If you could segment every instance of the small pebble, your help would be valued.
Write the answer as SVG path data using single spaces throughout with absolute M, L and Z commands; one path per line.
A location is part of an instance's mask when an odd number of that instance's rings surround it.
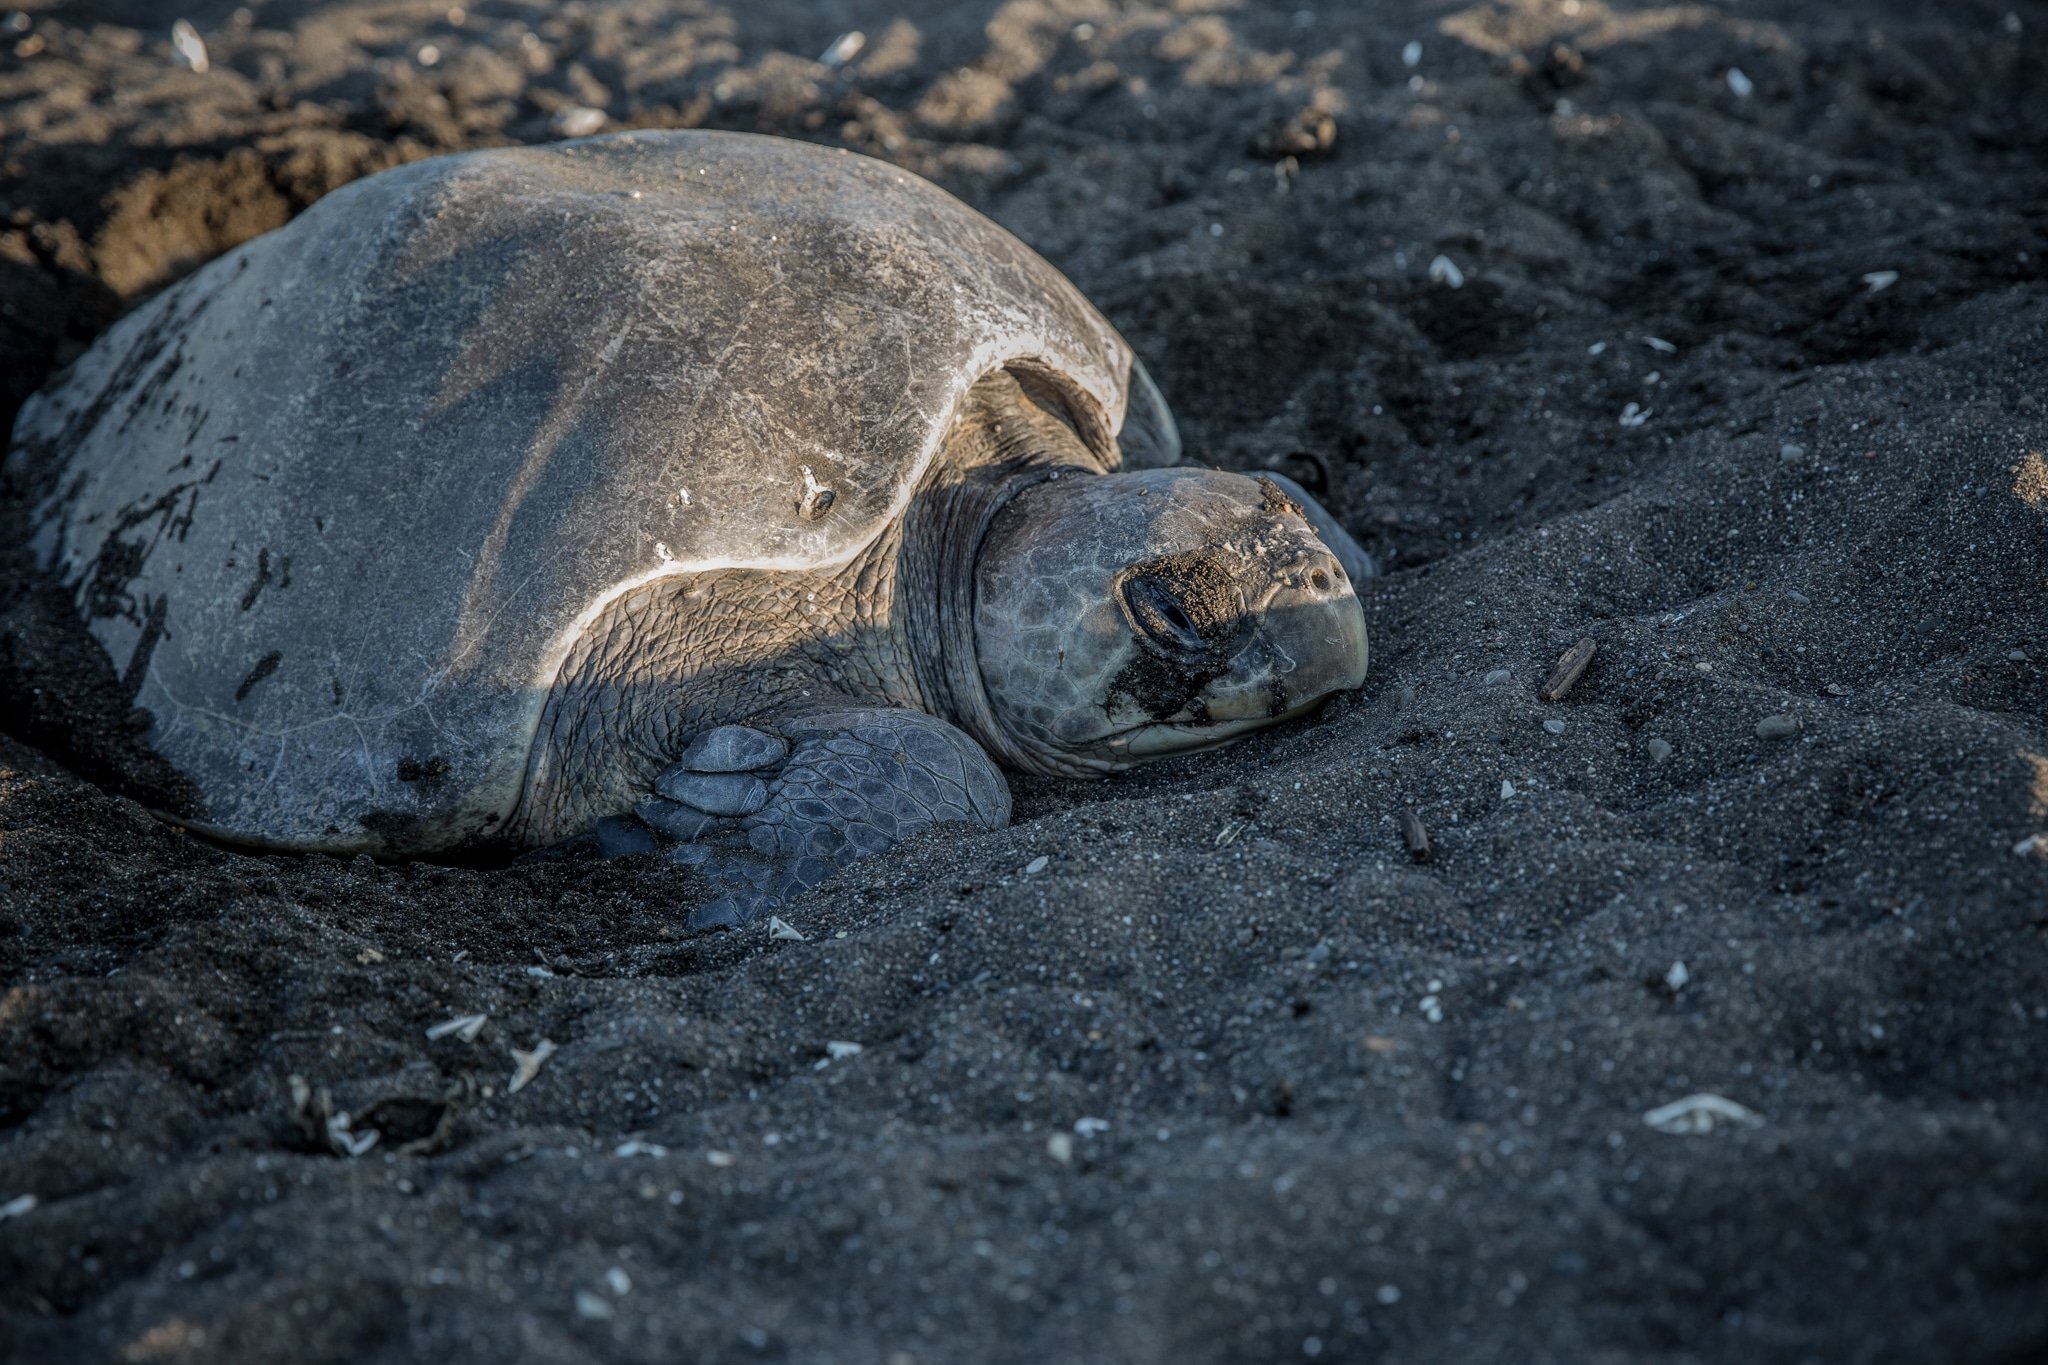
M 1811 604 L 1811 599 L 1806 595 L 1796 590 L 1787 590 L 1786 595 L 1787 599 L 1797 605 L 1806 606 Z
M 606 125 L 607 117 L 603 111 L 587 106 L 578 105 L 564 108 L 556 112 L 550 120 L 551 129 L 558 137 L 577 138 L 593 135 Z
M 1509 682 L 1512 678 L 1512 673 L 1506 669 L 1494 669 L 1485 674 L 1482 680 L 1484 686 L 1495 686 Z
M 1756 737 L 1763 740 L 1782 740 L 1797 736 L 1803 727 L 1798 717 L 1789 713 L 1777 713 L 1763 718 L 1755 725 Z
M 630 1139 L 617 1145 L 613 1150 L 613 1157 L 621 1159 L 640 1157 L 661 1158 L 667 1155 L 668 1149 L 661 1144 L 651 1143 L 638 1139 Z
M 2007 657 L 2009 661 L 2018 662 L 2029 662 L 2029 655 L 2022 649 L 2014 649 L 2008 652 Z
M 1649 756 L 1653 762 L 1661 764 L 1669 759 L 1673 752 L 1673 746 L 1663 738 L 1653 738 L 1648 740 L 1645 747 Z
M 1562 735 L 1566 729 L 1566 722 L 1561 719 L 1552 718 L 1544 720 L 1541 727 L 1548 733 L 1554 735 Z
M 578 1316 L 586 1319 L 599 1321 L 608 1320 L 614 1317 L 614 1309 L 610 1303 L 598 1295 L 588 1290 L 578 1290 L 573 1298 Z
M 1727 72 L 1725 78 L 1728 89 L 1739 98 L 1746 98 L 1754 92 L 1754 83 L 1741 69 L 1731 67 Z
M 1787 461 L 1796 461 L 1802 459 L 1807 452 L 1803 445 L 1788 442 L 1781 445 L 1779 453 L 1781 459 Z
M 1848 695 L 1848 689 L 1837 683 L 1828 683 L 1825 689 L 1829 695 L 1839 697 Z
M 1025 875 L 1035 875 L 1045 870 L 1049 864 L 1049 857 L 1045 855 L 1039 855 L 1026 865 L 1023 870 Z

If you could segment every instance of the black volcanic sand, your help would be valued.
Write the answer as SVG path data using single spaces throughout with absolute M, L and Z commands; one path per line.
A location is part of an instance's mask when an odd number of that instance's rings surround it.
M 784 910 L 806 940 L 680 931 L 701 883 L 644 861 L 467 869 L 223 852 L 142 812 L 171 780 L 136 757 L 127 706 L 8 548 L 0 850 L 0 1356 L 12 1361 L 2026 1361 L 2048 1347 L 2048 6 L 2011 0 L 1762 0 L 1744 7 L 1560 0 L 1372 4 L 635 0 L 617 5 L 189 2 L 213 69 L 185 70 L 148 0 L 45 1 L 0 34 L 0 417 L 134 299 L 362 173 L 446 149 L 552 137 L 575 105 L 629 125 L 753 128 L 851 145 L 933 176 L 1044 251 L 1128 331 L 1179 408 L 1192 457 L 1238 468 L 1286 459 L 1390 566 L 1364 594 L 1376 648 L 1370 684 L 1308 722 L 1103 784 L 1022 780 L 1012 829 L 925 834 Z M 1672 1135 L 1643 1116 L 1698 1091 L 1746 1105 L 1762 1122 Z M 1565 700 L 1538 699 L 1550 666 L 1584 636 L 1599 653 Z M 319 1092 L 379 1143 L 353 1158 L 326 1137 Z M 856 28 L 866 47 L 837 69 L 815 58 Z M 1432 859 L 1407 856 L 1402 811 L 1428 827 Z M 555 1049 L 515 1094 L 513 1050 Z M 474 1040 L 425 1031 L 481 1012 Z

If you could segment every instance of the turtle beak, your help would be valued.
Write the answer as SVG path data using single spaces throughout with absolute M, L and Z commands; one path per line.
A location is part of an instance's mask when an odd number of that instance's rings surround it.
M 1183 715 L 1130 732 L 1127 752 L 1133 759 L 1183 750 L 1193 746 L 1220 743 L 1304 712 L 1336 692 L 1361 687 L 1366 676 L 1369 651 L 1363 609 L 1338 558 L 1319 546 L 1271 581 L 1262 600 L 1248 601 L 1246 617 L 1253 625 L 1226 671 L 1212 680 Z

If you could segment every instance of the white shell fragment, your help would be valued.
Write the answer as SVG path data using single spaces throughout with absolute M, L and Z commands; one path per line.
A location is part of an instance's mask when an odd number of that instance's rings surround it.
M 1729 90 L 1739 98 L 1746 98 L 1753 94 L 1755 87 L 1751 78 L 1739 68 L 1732 67 L 1727 71 L 1725 79 Z
M 866 38 L 863 32 L 857 30 L 845 33 L 838 38 L 819 57 L 820 64 L 835 69 L 854 59 L 866 46 Z
M 1635 428 L 1643 426 L 1654 413 L 1654 409 L 1646 408 L 1632 401 L 1626 404 L 1619 418 L 1619 426 L 1626 428 Z
M 204 74 L 210 69 L 210 61 L 205 42 L 192 23 L 184 19 L 179 19 L 172 25 L 172 46 L 179 59 L 195 73 Z
M 842 1060 L 857 1056 L 864 1051 L 863 1045 L 857 1042 L 839 1040 L 827 1041 L 826 1048 L 829 1057 L 833 1060 Z
M 1413 69 L 1419 65 L 1423 55 L 1423 46 L 1420 41 L 1411 40 L 1403 47 L 1401 56 L 1404 66 Z
M 1101 1118 L 1084 1116 L 1076 1121 L 1072 1128 L 1078 1136 L 1086 1137 L 1109 1131 L 1112 1125 L 1109 1121 Z
M 1762 1116 L 1738 1103 L 1715 1094 L 1700 1092 L 1649 1111 L 1642 1116 L 1647 1125 L 1661 1132 L 1678 1135 L 1703 1135 L 1725 1126 L 1758 1126 L 1766 1122 Z
M 1675 995 L 1682 990 L 1691 980 L 1691 974 L 1682 959 L 1674 962 L 1663 978 L 1667 989 Z
M 1890 287 L 1900 279 L 1900 272 L 1893 270 L 1881 270 L 1866 273 L 1861 276 L 1861 280 L 1871 294 L 1878 293 Z
M 1057 1132 L 1048 1137 L 1046 1147 L 1049 1157 L 1062 1164 L 1071 1164 L 1074 1150 L 1073 1138 L 1070 1134 Z
M 1428 268 L 1428 275 L 1431 280 L 1455 290 L 1461 288 L 1465 282 L 1464 272 L 1446 255 L 1439 254 L 1431 262 Z
M 1642 339 L 1645 345 L 1651 349 L 1663 354 L 1675 354 L 1679 349 L 1676 344 L 1659 337 L 1646 335 Z
M 327 1135 L 331 1147 L 338 1153 L 354 1158 L 362 1156 L 377 1144 L 381 1136 L 378 1130 L 373 1129 L 356 1132 L 351 1128 L 351 1117 L 346 1111 L 331 1115 L 327 1125 Z
M 804 942 L 808 937 L 799 930 L 778 916 L 771 915 L 768 926 L 769 937 L 776 940 Z
M 35 1194 L 22 1194 L 0 1204 L 0 1221 L 23 1216 L 34 1210 L 40 1202 Z
M 424 1032 L 427 1039 L 433 1042 L 453 1034 L 465 1043 L 474 1042 L 488 1019 L 488 1014 L 479 1013 L 452 1018 L 430 1027 Z
M 661 1144 L 645 1142 L 639 1139 L 629 1139 L 614 1147 L 613 1156 L 620 1159 L 642 1156 L 657 1158 L 664 1157 L 668 1154 L 668 1149 Z
M 515 1071 L 508 1083 L 507 1094 L 517 1093 L 535 1078 L 542 1066 L 556 1052 L 556 1046 L 550 1039 L 542 1038 L 529 1050 L 512 1049 L 511 1054 L 515 1062 Z
M 1039 855 L 1030 861 L 1023 869 L 1024 875 L 1035 875 L 1045 870 L 1049 865 L 1049 855 Z

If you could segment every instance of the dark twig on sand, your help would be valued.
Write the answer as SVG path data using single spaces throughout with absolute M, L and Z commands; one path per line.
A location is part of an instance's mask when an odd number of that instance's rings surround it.
M 1411 810 L 1404 809 L 1400 814 L 1399 820 L 1402 836 L 1408 850 L 1414 860 L 1418 862 L 1428 861 L 1433 851 L 1428 832 L 1417 815 Z
M 1597 649 L 1597 642 L 1588 636 L 1580 640 L 1562 655 L 1539 692 L 1540 699 L 1547 702 L 1561 701 L 1580 680 Z

